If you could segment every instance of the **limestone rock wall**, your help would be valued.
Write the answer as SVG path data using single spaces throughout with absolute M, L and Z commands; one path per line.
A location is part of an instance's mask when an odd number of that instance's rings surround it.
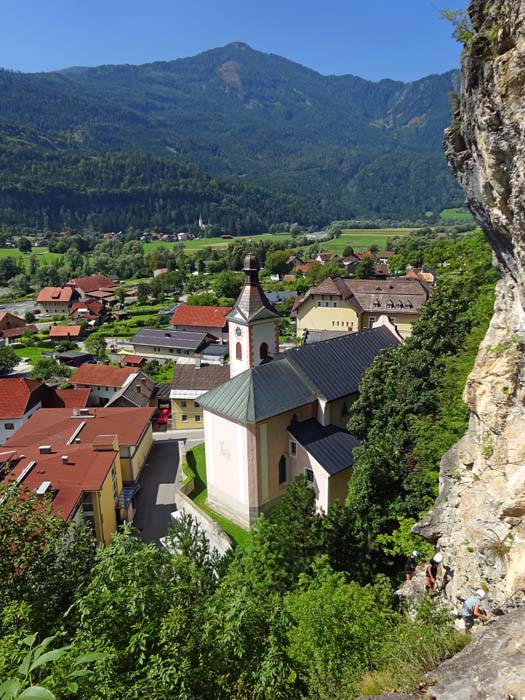
M 485 230 L 493 248 L 502 277 L 498 284 L 494 316 L 463 395 L 471 411 L 468 434 L 446 454 L 442 462 L 440 495 L 430 516 L 417 526 L 418 531 L 437 545 L 454 571 L 454 577 L 446 593 L 454 604 L 480 586 L 488 589 L 488 608 L 506 610 L 525 603 L 525 196 L 525 3 L 520 0 L 473 0 L 469 9 L 474 31 L 463 54 L 460 109 L 446 135 L 446 154 L 466 195 L 467 205 Z

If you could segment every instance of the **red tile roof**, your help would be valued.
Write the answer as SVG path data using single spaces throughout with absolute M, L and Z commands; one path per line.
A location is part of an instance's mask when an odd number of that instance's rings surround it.
M 69 325 L 65 326 L 51 326 L 49 333 L 49 337 L 53 339 L 60 338 L 76 338 L 80 336 L 82 329 L 80 325 Z
M 87 405 L 91 390 L 89 388 L 71 389 L 59 389 L 52 387 L 48 387 L 43 404 L 43 408 L 85 408 Z
M 74 296 L 78 296 L 75 290 L 70 287 L 44 287 L 39 293 L 36 300 L 38 303 L 47 302 L 70 302 Z
M 87 300 L 83 302 L 76 302 L 71 306 L 70 315 L 77 311 L 81 309 L 87 309 L 91 315 L 100 315 L 105 309 L 104 305 L 100 302 L 95 300 Z
M 295 282 L 297 278 L 295 274 L 285 274 L 283 278 L 283 282 Z
M 145 363 L 145 358 L 139 356 L 127 355 L 123 357 L 123 361 L 125 365 L 135 366 L 139 366 L 144 363 Z
M 310 264 L 301 264 L 296 266 L 295 265 L 295 270 L 303 273 L 306 274 L 310 268 Z
M 21 418 L 35 405 L 43 399 L 45 390 L 43 384 L 39 381 L 22 378 L 2 378 L 0 381 L 0 419 Z
M 227 322 L 226 317 L 233 307 L 199 306 L 193 306 L 181 304 L 176 310 L 171 319 L 171 325 L 176 326 L 182 325 L 186 326 L 223 328 Z
M 24 424 L 5 444 L 8 448 L 23 447 L 25 455 L 27 446 L 51 445 L 53 449 L 60 449 L 62 454 L 66 454 L 70 446 L 64 446 L 78 427 L 83 424 L 81 431 L 75 437 L 81 441 L 75 444 L 92 444 L 99 435 L 117 434 L 121 445 L 129 446 L 137 443 L 152 419 L 155 408 L 119 407 L 100 408 L 89 408 L 89 418 L 74 414 L 71 408 L 59 408 L 41 409 Z
M 70 377 L 70 382 L 75 385 L 102 386 L 119 388 L 123 386 L 127 378 L 138 371 L 132 367 L 121 367 L 106 365 L 95 365 L 86 363 L 80 366 L 74 374 Z
M 4 338 L 13 338 L 20 337 L 26 335 L 37 333 L 38 331 L 37 327 L 32 324 L 30 325 L 21 327 L 11 328 L 0 331 L 0 336 Z
M 51 481 L 51 489 L 54 494 L 53 503 L 53 509 L 56 515 L 61 515 L 66 521 L 73 515 L 83 493 L 91 491 L 99 491 L 108 475 L 118 453 L 112 450 L 104 451 L 95 451 L 91 444 L 76 446 L 61 445 L 50 454 L 40 454 L 37 444 L 23 448 L 24 458 L 20 458 L 18 462 L 8 476 L 9 480 L 15 479 L 32 462 L 36 463 L 22 481 L 24 487 L 34 491 L 45 481 Z M 65 465 L 61 459 L 62 455 L 68 455 L 68 461 Z
M 5 312 L 0 312 L 0 325 L 5 319 L 6 323 L 6 327 L 20 327 L 25 325 L 25 320 L 9 312 Z
M 89 293 L 95 291 L 108 288 L 114 288 L 118 286 L 116 282 L 102 275 L 92 275 L 92 276 L 80 278 L 74 278 L 67 283 L 73 287 L 77 287 L 85 293 Z

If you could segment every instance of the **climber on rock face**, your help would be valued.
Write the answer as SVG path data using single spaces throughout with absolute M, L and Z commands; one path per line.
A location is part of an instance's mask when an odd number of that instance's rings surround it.
M 487 622 L 489 618 L 481 609 L 481 601 L 485 598 L 486 592 L 482 589 L 476 590 L 474 595 L 466 599 L 460 611 L 460 615 L 465 623 L 465 634 L 471 634 L 471 630 L 473 626 L 475 619 L 480 619 Z
M 436 582 L 438 567 L 441 562 L 443 558 L 442 554 L 438 552 L 433 557 L 429 562 L 426 567 L 425 574 L 425 588 L 427 595 L 432 596 Z
M 416 571 L 417 563 L 417 559 L 421 554 L 415 549 L 407 558 L 405 564 L 404 573 L 407 581 L 411 581 Z

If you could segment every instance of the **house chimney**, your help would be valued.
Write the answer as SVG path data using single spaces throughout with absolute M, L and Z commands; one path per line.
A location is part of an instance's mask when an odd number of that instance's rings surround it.
M 39 448 L 39 453 L 42 454 L 50 454 L 51 452 L 51 446 L 49 445 L 40 445 Z
M 200 355 L 199 356 L 195 356 L 194 360 L 196 369 L 200 368 L 201 364 L 201 360 Z
M 62 455 L 61 458 L 62 463 L 64 464 L 68 464 L 68 456 L 66 455 Z
M 144 387 L 146 384 L 146 379 L 144 378 L 142 378 L 141 383 Z
M 75 416 L 75 417 L 79 415 L 79 412 L 77 407 L 74 407 L 73 410 L 73 416 Z

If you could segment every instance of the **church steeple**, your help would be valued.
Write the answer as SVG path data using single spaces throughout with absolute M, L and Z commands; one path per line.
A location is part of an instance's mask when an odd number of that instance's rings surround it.
M 232 310 L 227 316 L 229 324 L 230 362 L 230 373 L 231 377 L 272 358 L 279 352 L 278 313 L 268 300 L 261 287 L 258 276 L 260 267 L 257 257 L 250 254 L 245 257 L 243 269 L 245 276 L 244 286 Z

